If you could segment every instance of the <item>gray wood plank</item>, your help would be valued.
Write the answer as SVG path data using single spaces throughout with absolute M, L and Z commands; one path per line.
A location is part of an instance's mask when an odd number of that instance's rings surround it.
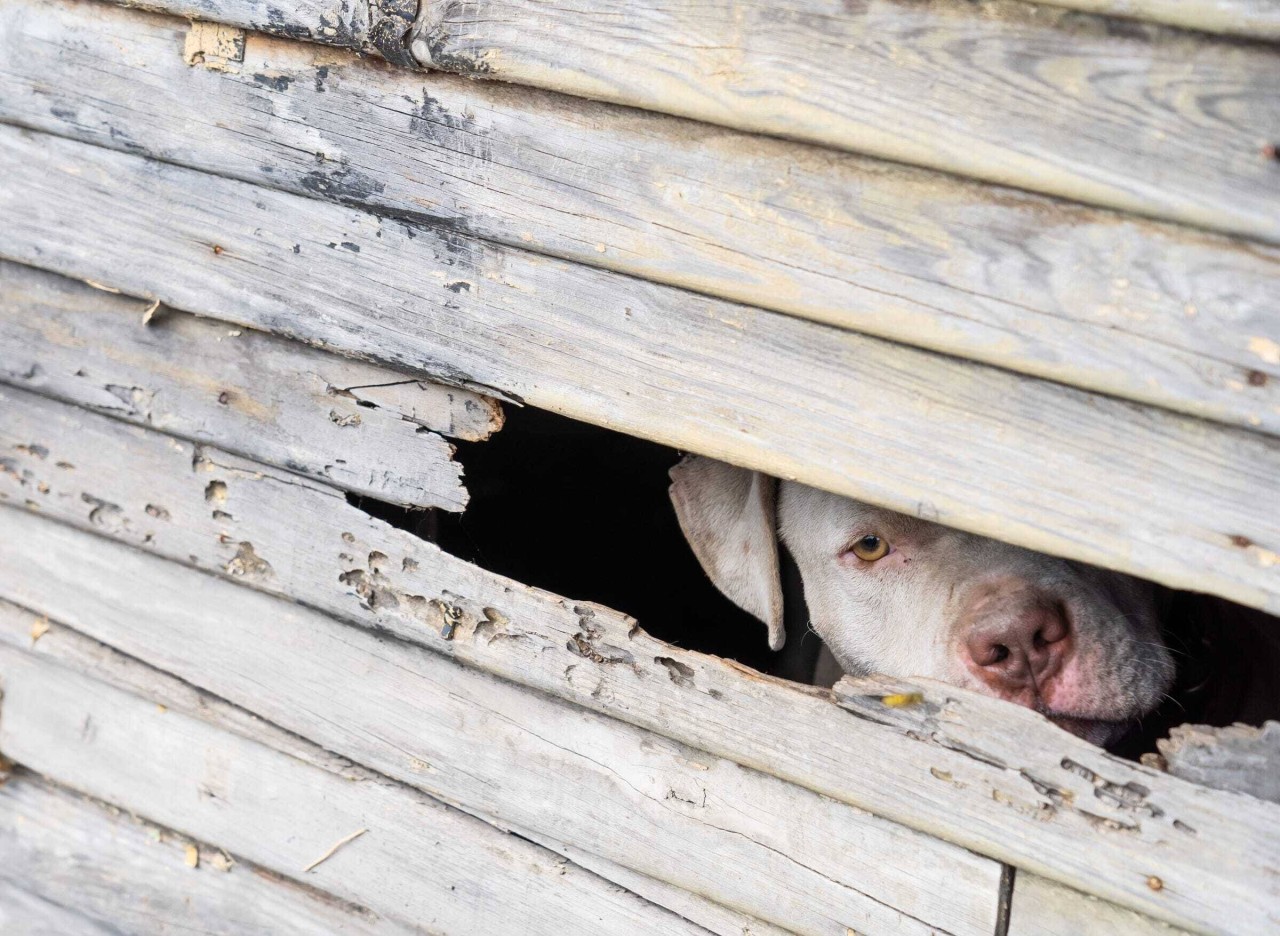
M 656 6 L 639 0 L 581 0 L 532 4 L 519 0 L 424 0 L 408 38 L 411 58 L 428 67 L 639 107 L 745 130 L 799 139 L 1062 197 L 1274 241 L 1280 238 L 1280 165 L 1262 153 L 1280 126 L 1280 54 L 1274 48 L 1006 0 L 912 2 L 908 0 L 680 0 Z M 358 48 L 364 43 L 360 26 L 324 26 L 338 0 L 147 0 L 151 9 Z
M 1280 5 L 1273 0 L 1040 0 L 1051 5 L 1087 12 L 1143 20 L 1253 40 L 1280 41 Z
M 1173 727 L 1169 737 L 1158 742 L 1158 748 L 1168 771 L 1175 776 L 1218 789 L 1237 791 L 1280 804 L 1280 722 L 1269 721 L 1258 727 L 1242 724 L 1218 728 L 1201 725 L 1184 725 Z
M 1000 866 L 985 858 L 753 770 L 452 663 L 424 649 L 354 628 L 305 609 L 39 518 L 3 509 L 4 537 L 19 536 L 30 558 L 13 563 L 5 547 L 0 593 L 240 706 L 325 748 L 470 812 L 569 841 L 586 851 L 800 934 L 891 933 L 987 934 L 994 923 Z M 62 779 L 12 736 L 47 689 L 31 689 L 30 701 L 15 700 L 14 680 L 6 670 L 5 720 L 0 726 L 0 745 L 13 759 Z M 33 562 L 55 561 L 65 547 L 80 554 L 80 586 L 59 585 L 57 598 L 12 580 Z M 34 735 L 59 756 L 75 761 L 59 730 L 43 727 Z M 112 555 L 109 581 L 97 581 L 95 553 Z M 890 857 L 907 852 L 920 857 L 914 867 L 896 867 Z
M 19 606 L 0 600 L 0 642 L 29 652 L 90 677 L 247 738 L 357 783 L 390 784 L 387 780 L 267 722 L 250 713 L 143 664 L 56 622 L 51 622 Z M 585 852 L 537 837 L 536 842 L 569 859 L 575 865 L 589 871 L 722 936 L 787 936 L 785 931 L 712 902 L 706 899 Z M 43 633 L 34 644 L 30 638 L 33 626 Z M 526 830 L 518 830 L 521 837 L 536 841 Z
M 43 898 L 0 877 L 0 930 L 8 936 L 118 936 L 120 931 Z
M 0 128 L 0 167 L 10 183 L 0 193 L 0 254 L 180 307 L 433 375 L 447 383 L 489 388 L 541 407 L 1035 549 L 1132 572 L 1170 585 L 1212 592 L 1250 606 L 1280 609 L 1280 517 L 1255 508 L 1280 496 L 1280 447 L 1275 440 L 810 323 L 406 223 L 41 134 Z M 84 217 L 115 217 L 111 230 L 81 223 Z
M 251 740 L 217 730 L 199 720 L 4 645 L 0 652 L 6 695 L 0 743 L 26 765 L 70 787 L 139 814 L 149 820 L 366 907 L 407 931 L 450 934 L 498 932 L 542 933 L 589 932 L 624 934 L 649 931 L 704 936 L 705 931 L 539 848 L 405 788 L 357 769 L 342 777 L 285 756 Z M 366 832 L 308 871 L 335 843 L 361 828 Z
M 574 604 L 450 560 L 426 544 L 412 552 L 353 523 L 328 549 L 370 555 L 367 574 L 347 578 L 376 612 L 366 617 L 390 635 L 367 638 L 299 608 L 271 602 L 263 638 L 241 631 L 261 623 L 249 590 L 218 588 L 215 579 L 188 574 L 171 592 L 174 574 L 166 562 L 13 510 L 0 510 L 0 592 L 235 701 L 329 748 L 417 785 L 443 783 L 453 772 L 421 773 L 404 767 L 405 752 L 440 769 L 443 739 L 455 725 L 470 726 L 488 702 L 443 719 L 426 711 L 444 689 L 452 693 L 448 706 L 465 706 L 474 676 L 459 668 L 423 686 L 410 673 L 426 673 L 429 661 L 415 653 L 416 642 L 596 711 L 606 712 L 697 747 L 1188 928 L 1211 929 L 1224 911 L 1239 915 L 1242 932 L 1266 932 L 1277 905 L 1277 807 L 1236 795 L 1210 791 L 1108 756 L 1027 711 L 998 704 L 1000 714 L 986 712 L 963 730 L 982 735 L 1007 731 L 1039 753 L 1052 748 L 1121 789 L 1142 784 L 1162 814 L 1136 823 L 1130 803 L 1092 794 L 1076 808 L 1062 808 L 1023 775 L 1018 757 L 997 765 L 944 745 L 923 745 L 897 726 L 844 713 L 824 690 L 809 690 L 651 639 L 630 620 L 594 605 Z M 562 721 L 539 708 L 537 734 L 575 751 L 587 743 L 596 761 L 619 750 L 619 731 L 602 740 L 586 719 L 575 719 L 561 737 Z M 689 754 L 674 767 L 653 761 L 666 743 L 627 753 L 623 775 L 644 789 L 688 767 Z M 462 794 L 475 809 L 492 815 L 494 803 L 473 801 L 493 791 L 471 779 L 497 755 L 480 747 L 466 757 Z M 581 830 L 560 815 L 550 836 L 600 854 L 598 825 Z M 334 677 L 309 671 L 325 665 L 327 633 L 340 634 L 338 673 L 361 672 L 361 679 L 343 678 L 344 694 L 332 693 Z M 860 886 L 883 874 L 914 877 L 935 863 L 880 860 Z M 382 680 L 385 665 L 394 668 L 395 698 L 363 700 Z M 669 869 L 638 868 L 628 839 L 628 857 L 604 856 L 665 881 Z M 725 765 L 695 773 L 699 783 L 715 783 Z M 478 726 L 468 745 L 511 723 Z M 355 651 L 369 640 L 386 665 Z M 523 828 L 541 824 L 508 812 L 504 819 Z M 625 815 L 615 810 L 603 825 L 623 829 Z M 523 696 L 515 722 L 535 717 Z M 596 772 L 571 773 L 576 791 Z M 378 714 L 368 725 L 350 722 L 372 708 Z M 770 828 L 784 827 L 793 813 L 767 819 Z M 661 802 L 674 811 L 691 805 L 675 798 Z M 851 837 L 839 829 L 841 863 Z M 305 697 L 294 697 L 295 680 L 310 688 Z M 960 897 L 948 883 L 936 899 Z M 277 514 L 292 513 L 296 502 L 280 502 Z M 1158 893 L 1146 881 L 1153 874 L 1165 883 Z M 453 627 L 440 637 L 446 607 Z M 647 780 L 634 773 L 654 764 Z M 277 674 L 290 671 L 287 690 Z M 387 760 L 383 742 L 397 746 Z M 543 761 L 528 756 L 529 772 Z
M 11 935 L 27 931 L 5 919 L 6 908 L 14 910 L 4 886 L 24 888 L 32 904 L 55 905 L 88 921 L 87 932 L 148 936 L 195 930 L 213 936 L 270 936 L 277 934 L 349 934 L 367 936 L 420 936 L 425 932 L 277 876 L 241 858 L 125 814 L 119 808 L 86 799 L 30 773 L 21 773 L 0 789 L 0 930 Z M 70 936 L 77 931 L 57 925 L 49 931 L 50 936 Z M 196 848 L 197 867 L 189 867 L 188 847 Z
M 401 505 L 462 510 L 468 498 L 450 445 L 437 433 L 441 431 L 471 439 L 484 438 L 500 423 L 498 404 L 465 390 L 441 386 L 260 333 L 163 309 L 145 326 L 141 319 L 147 304 L 16 264 L 0 262 L 0 380 L 196 441 L 209 442 L 362 494 Z
M 384 68 L 329 49 L 250 34 L 244 41 L 243 62 L 214 71 L 186 66 L 180 55 L 188 23 L 100 3 L 5 0 L 0 39 L 9 61 L 0 74 L 0 119 L 306 195 L 327 197 L 441 224 L 492 240 L 999 365 L 1003 367 L 1273 433 L 1280 430 L 1280 318 L 1271 313 L 1280 278 L 1279 250 L 806 146 L 502 85 Z
M 1032 874 L 1020 874 L 1015 878 L 1008 931 L 1009 936 L 1082 936 L 1181 936 L 1184 931 L 1085 894 L 1064 887 Z M 1216 931 L 1228 933 L 1234 930 L 1232 918 L 1228 915 L 1217 921 Z

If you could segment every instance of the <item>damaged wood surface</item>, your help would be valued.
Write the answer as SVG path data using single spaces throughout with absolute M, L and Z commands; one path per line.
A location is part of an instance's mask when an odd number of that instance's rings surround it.
M 1181 725 L 1171 729 L 1169 738 L 1158 741 L 1157 745 L 1169 773 L 1192 782 L 1219 789 L 1246 793 L 1264 800 L 1280 803 L 1280 722 L 1269 721 L 1258 727 L 1241 724 L 1217 728 L 1201 725 Z
M 393 782 L 383 778 L 271 724 L 245 710 L 203 692 L 186 683 L 143 664 L 65 626 L 48 621 L 23 608 L 0 600 L 0 642 L 47 660 L 156 703 L 169 710 L 180 711 L 210 725 L 239 735 L 355 782 L 396 786 Z M 579 866 L 721 936 L 740 936 L 744 931 L 761 936 L 788 936 L 785 931 L 690 893 L 575 849 L 571 850 L 542 837 L 535 840 L 524 830 L 514 830 L 521 836 L 551 849 Z M 33 644 L 28 635 L 37 621 L 49 629 Z M 411 797 L 423 798 L 401 786 L 401 791 Z M 587 894 L 581 899 L 594 901 L 600 897 Z M 413 822 L 411 814 L 402 819 Z
M 103 4 L 4 0 L 0 44 L 9 60 L 0 74 L 0 119 L 300 194 L 357 204 L 515 246 L 898 340 L 1087 388 L 1273 433 L 1280 432 L 1280 323 L 1271 308 L 1280 283 L 1280 250 L 801 145 L 529 90 L 383 68 L 333 50 L 249 34 L 234 69 L 189 68 L 175 52 L 190 35 L 187 22 Z
M 5 686 L 5 717 L 0 726 L 0 747 L 23 764 L 59 782 L 290 878 L 284 889 L 301 882 L 367 908 L 402 931 L 437 933 L 515 932 L 552 934 L 574 932 L 706 934 L 700 929 L 555 855 L 411 790 L 353 766 L 343 777 L 290 758 L 250 739 L 222 732 L 196 719 L 5 645 L 0 646 L 0 670 Z M 303 870 L 345 836 L 361 828 L 369 830 L 310 871 Z M 196 873 L 219 873 L 216 868 L 196 866 Z
M 1236 36 L 1245 39 L 1275 41 L 1280 40 L 1280 5 L 1271 0 L 1040 0 L 1047 4 L 1090 13 L 1142 20 L 1213 33 Z
M 240 706 L 341 756 L 479 815 L 574 842 L 580 848 L 799 934 L 894 933 L 990 933 L 994 923 L 1000 873 L 997 863 L 794 785 L 470 669 L 411 644 L 345 625 L 323 615 L 18 511 L 3 510 L 3 537 L 23 540 L 0 553 L 0 594 Z M 12 737 L 34 706 L 57 710 L 75 736 L 83 720 L 52 701 L 46 678 L 33 679 L 29 700 L 17 699 L 6 674 L 5 720 L 0 727 L 0 745 L 13 760 L 62 778 Z M 22 582 L 38 566 L 66 561 L 67 549 L 76 553 L 78 586 L 46 568 L 32 588 Z M 82 761 L 61 730 L 45 726 L 35 734 L 70 765 Z M 117 704 L 88 700 L 86 711 L 115 710 Z M 654 663 L 649 678 L 669 682 L 667 668 Z M 915 855 L 919 863 L 902 867 L 893 857 Z
M 531 5 L 523 0 L 424 0 L 409 46 L 419 63 L 473 77 L 524 84 L 826 145 L 1063 197 L 1275 241 L 1280 238 L 1280 165 L 1262 149 L 1280 133 L 1280 53 L 1276 49 L 1004 0 L 911 2 L 907 0 L 679 0 L 656 5 L 640 0 L 579 0 Z
M 1280 444 L 1267 437 L 1105 398 L 1027 377 L 448 233 L 30 131 L 2 128 L 0 166 L 10 183 L 0 194 L 0 254 L 192 311 L 431 374 L 451 384 L 484 388 L 553 411 L 796 480 L 930 520 L 1274 611 L 1280 608 L 1280 519 L 1255 507 L 1280 496 Z M 82 223 L 83 217 L 116 217 L 110 231 Z
M 1186 842 L 1158 822 L 1134 830 L 1132 810 L 1100 798 L 1092 808 L 1100 823 L 1060 810 L 1015 770 L 991 770 L 961 752 L 932 746 L 926 752 L 893 728 L 844 714 L 821 692 L 765 678 L 720 659 L 675 648 L 649 637 L 630 619 L 598 606 L 570 602 L 478 569 L 361 512 L 326 487 L 205 449 L 206 470 L 192 471 L 192 456 L 163 437 L 90 415 L 58 457 L 86 457 L 83 482 L 69 472 L 42 497 L 36 475 L 26 479 L 34 509 L 274 593 L 302 598 L 311 606 L 590 709 L 610 715 L 970 848 L 1176 922 L 1209 929 L 1216 914 L 1235 907 L 1233 887 L 1251 888 L 1256 900 L 1274 885 L 1266 844 L 1252 842 L 1276 817 L 1237 810 L 1235 797 L 1198 790 L 1194 802 L 1183 803 L 1185 784 L 1087 749 L 1113 783 L 1143 782 L 1159 796 L 1171 784 L 1186 810 L 1176 818 L 1199 833 Z M 59 527 L 0 510 L 3 589 L 20 588 L 32 608 L 73 599 L 98 574 L 110 579 L 119 560 L 143 558 L 90 537 L 68 543 L 65 561 L 48 542 L 72 536 Z M 148 493 L 128 493 L 124 479 L 90 497 L 128 507 L 98 523 L 84 494 L 106 461 L 116 466 L 112 479 L 146 478 Z M 215 517 L 203 497 L 212 481 L 221 481 L 234 529 Z M 235 560 L 247 543 L 269 572 L 245 576 Z M 1032 727 L 1047 744 L 1074 745 L 1072 738 L 1041 720 Z M 225 600 L 194 599 L 187 588 L 174 605 L 225 608 Z M 156 522 L 142 505 L 149 500 L 166 506 L 170 522 Z M 1150 873 L 1170 882 L 1158 895 L 1145 882 Z M 150 586 L 136 600 L 159 614 Z M 1201 886 L 1205 873 L 1237 882 Z M 977 769 L 983 784 L 966 784 L 963 777 Z M 6 406 L 7 413 L 27 412 L 26 403 Z M 137 571 L 137 582 L 166 570 Z M 129 587 L 112 585 L 110 591 L 129 597 Z M 32 397 L 37 408 L 61 405 Z M 37 410 L 30 424 L 50 421 Z M 48 468 L 38 478 L 60 476 Z
M 322 933 L 349 936 L 421 936 L 423 931 L 282 878 L 218 849 L 126 814 L 116 806 L 89 800 L 30 772 L 21 772 L 0 789 L 0 930 L 12 936 L 37 933 L 35 911 L 41 902 L 85 922 L 87 933 L 150 936 L 197 929 L 208 936 L 271 936 L 282 933 Z M 6 884 L 28 895 L 28 904 L 13 905 L 3 889 Z M 58 924 L 50 928 L 47 936 L 72 936 L 81 931 Z M 196 848 L 196 867 L 190 868 L 187 847 Z
M 105 292 L 28 267 L 0 261 L 0 380 L 135 423 L 232 450 L 355 492 L 401 505 L 462 510 L 468 498 L 451 447 L 439 433 L 469 440 L 484 439 L 502 423 L 498 403 L 467 391 L 443 386 L 260 333 L 166 309 L 152 311 L 149 323 L 142 322 L 150 303 Z
M 19 887 L 0 876 L 0 931 L 19 936 L 119 936 L 120 930 L 104 923 L 99 922 Z
M 1015 877 L 1007 935 L 1012 936 L 1102 936 L 1108 934 L 1131 936 L 1186 936 L 1184 931 L 1083 893 L 1070 889 L 1029 873 L 1020 873 Z M 1234 920 L 1227 914 L 1217 922 L 1216 930 L 1226 932 L 1235 931 Z

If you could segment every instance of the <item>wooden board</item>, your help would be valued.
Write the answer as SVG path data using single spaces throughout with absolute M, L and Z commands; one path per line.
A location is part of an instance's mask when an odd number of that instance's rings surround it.
M 412 936 L 425 932 L 285 879 L 217 849 L 127 815 L 118 808 L 84 798 L 52 784 L 37 775 L 22 773 L 0 789 L 0 928 L 9 935 L 25 933 L 21 921 L 23 906 L 13 907 L 3 885 L 24 888 L 31 904 L 54 906 L 87 922 L 86 932 L 97 934 L 166 934 L 194 929 L 215 936 L 273 936 L 284 933 L 358 934 L 362 936 Z M 5 921 L 5 907 L 18 910 L 16 922 Z M 51 928 L 50 935 L 76 933 L 76 929 Z M 195 848 L 195 868 L 187 848 Z
M 356 769 L 346 778 L 302 763 L 245 738 L 217 731 L 200 721 L 4 645 L 0 657 L 6 693 L 0 746 L 21 762 L 59 782 L 276 871 L 362 905 L 414 931 L 442 933 L 668 932 L 692 935 L 706 932 L 532 845 L 402 787 Z M 362 828 L 368 830 L 316 866 L 311 865 L 339 841 Z
M 1132 936 L 1181 936 L 1184 931 L 1085 894 L 1061 886 L 1032 874 L 1020 874 L 1015 877 L 1008 931 L 1009 936 L 1103 936 L 1109 934 Z M 1214 929 L 1221 932 L 1231 932 L 1234 928 L 1231 916 L 1219 918 Z
M 119 930 L 89 918 L 38 896 L 11 883 L 6 878 L 0 878 L 0 930 L 10 936 L 118 936 Z
M 989 860 L 750 769 L 460 666 L 421 648 L 343 624 L 310 611 L 38 518 L 4 509 L 4 535 L 22 535 L 26 559 L 11 563 L 9 547 L 3 550 L 1 594 L 212 693 L 342 756 L 474 813 L 575 843 L 576 847 L 800 934 L 891 933 L 989 933 L 994 924 L 1000 867 Z M 79 586 L 59 583 L 56 596 L 16 580 L 37 564 L 61 561 L 64 547 L 79 553 Z M 12 758 L 43 772 L 52 771 L 7 737 L 30 704 L 15 701 L 8 674 L 0 747 Z M 907 852 L 919 857 L 919 865 L 902 868 L 889 858 Z M 44 727 L 36 734 L 61 753 L 67 746 Z M 50 705 L 48 688 L 32 693 Z M 120 794 L 94 793 L 113 802 Z
M 427 373 L 451 384 L 488 387 L 531 404 L 1007 541 L 1274 610 L 1280 607 L 1280 518 L 1255 506 L 1280 497 L 1280 442 L 746 307 L 327 204 L 53 137 L 6 128 L 0 131 L 0 169 L 10 182 L 0 194 L 0 254 L 199 312 Z M 110 231 L 81 222 L 100 215 L 116 217 Z
M 820 149 L 538 92 L 382 67 L 333 50 L 251 34 L 243 42 L 243 61 L 217 70 L 187 66 L 179 54 L 191 27 L 184 21 L 88 2 L 5 0 L 0 43 L 10 62 L 0 77 L 0 117 L 11 122 L 311 196 L 336 199 L 469 232 L 483 238 L 914 344 L 1048 378 L 1273 433 L 1280 432 L 1280 362 L 1268 359 L 1280 345 L 1280 319 L 1271 313 L 1280 281 L 1280 251 Z
M 1236 36 L 1251 40 L 1280 41 L 1280 6 L 1272 0 L 1041 0 L 1052 5 L 1087 12 L 1144 20 L 1208 32 Z
M 1201 725 L 1184 725 L 1173 727 L 1169 737 L 1157 743 L 1167 771 L 1176 776 L 1217 789 L 1234 790 L 1280 804 L 1280 722 L 1269 721 L 1258 727 L 1242 724 L 1217 728 Z
M 473 439 L 484 438 L 501 424 L 498 404 L 464 390 L 443 387 L 259 333 L 165 309 L 146 326 L 141 319 L 146 304 L 15 264 L 0 262 L 0 380 L 196 441 L 211 443 L 373 498 L 402 505 L 462 510 L 468 498 L 451 447 L 437 432 Z
M 352 511 L 335 543 L 313 532 L 317 548 L 369 556 L 372 565 L 353 577 L 346 617 L 362 595 L 369 612 L 360 618 L 386 634 L 380 652 L 398 655 L 419 643 L 596 711 L 602 711 L 803 786 L 1191 928 L 1206 928 L 1225 910 L 1242 913 L 1242 932 L 1268 930 L 1267 907 L 1275 907 L 1275 825 L 1280 808 L 1206 790 L 1102 754 L 1037 717 L 1018 725 L 1019 736 L 1053 747 L 1116 785 L 1143 784 L 1167 808 L 1164 818 L 1133 828 L 1131 807 L 1099 797 L 1084 814 L 1057 808 L 1022 775 L 1017 758 L 998 768 L 958 750 L 918 744 L 893 727 L 849 716 L 832 704 L 828 693 L 766 678 L 719 659 L 675 648 L 650 638 L 630 620 L 599 607 L 564 601 L 448 558 L 426 543 L 412 550 L 407 541 L 379 535 L 376 520 L 360 527 Z M 173 632 L 174 621 L 201 614 L 232 613 L 246 599 L 232 594 L 211 598 L 192 590 L 211 581 L 194 576 L 170 602 L 156 588 L 171 576 L 162 562 L 9 510 L 0 510 L 0 590 L 136 654 L 158 641 L 162 650 L 201 656 L 183 676 L 201 685 L 223 670 L 205 644 L 211 638 L 238 640 L 223 624 L 197 624 L 207 635 L 191 642 Z M 386 712 L 396 712 L 396 726 L 436 725 L 437 718 L 415 713 L 428 693 L 414 686 L 382 706 L 377 728 L 353 730 L 359 738 L 387 737 Z M 284 606 L 276 614 L 270 656 L 281 655 L 280 669 L 296 673 L 300 661 L 317 666 L 315 646 L 295 647 L 279 624 L 306 612 Z M 284 495 L 300 485 L 278 485 L 277 516 L 306 516 L 307 510 Z M 249 489 L 270 474 L 232 476 L 231 497 L 253 497 Z M 353 717 L 349 698 L 330 698 L 340 725 Z M 284 724 L 314 703 L 282 700 Z M 263 689 L 249 688 L 244 698 L 265 715 Z M 979 721 L 974 732 L 1007 731 L 1006 722 Z M 348 637 L 341 651 L 344 671 L 356 665 Z M 234 660 L 252 641 L 242 640 L 224 654 Z M 401 744 L 420 758 L 422 741 L 416 737 Z M 1151 874 L 1167 883 L 1157 894 L 1145 882 Z M 445 612 L 453 625 L 446 640 L 439 636 Z M 1173 818 L 1197 831 L 1194 837 L 1171 826 Z M 920 868 L 889 861 L 891 874 Z M 83 594 L 104 580 L 97 600 Z M 1023 710 L 999 706 L 1004 715 L 1017 718 Z M 316 691 L 323 693 L 331 681 L 319 676 Z M 320 589 L 307 601 L 331 601 Z M 603 742 L 592 756 L 616 749 Z M 585 742 L 575 731 L 568 746 Z M 287 542 L 309 542 L 286 532 Z M 560 826 L 550 837 L 570 837 Z

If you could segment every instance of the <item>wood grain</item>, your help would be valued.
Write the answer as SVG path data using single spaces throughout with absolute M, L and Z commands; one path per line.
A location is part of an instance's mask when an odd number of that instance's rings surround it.
M 1280 280 L 1280 250 L 807 146 L 535 91 L 383 67 L 334 50 L 250 34 L 241 63 L 218 71 L 186 66 L 180 58 L 187 22 L 89 2 L 5 0 L 1 19 L 0 119 L 305 195 L 335 199 L 583 263 L 942 351 L 1062 382 L 1273 433 L 1280 432 L 1280 365 L 1265 352 L 1280 345 L 1280 319 L 1271 312 Z
M 993 862 L 788 783 L 463 667 L 423 649 L 344 625 L 322 615 L 55 524 L 5 509 L 5 533 L 35 525 L 34 538 L 23 541 L 41 564 L 61 556 L 55 540 L 80 552 L 80 586 L 58 585 L 59 598 L 22 585 L 15 577 L 31 570 L 25 560 L 12 565 L 6 548 L 1 591 L 18 602 L 234 703 L 337 754 L 476 814 L 571 841 L 584 850 L 800 934 L 891 933 L 989 933 L 993 925 L 1000 868 Z M 8 675 L 0 746 L 15 760 L 61 777 L 8 735 L 40 697 L 49 708 L 50 688 L 33 689 L 28 702 L 16 698 Z M 78 759 L 60 731 L 42 727 L 35 735 L 70 763 Z M 904 852 L 920 856 L 920 866 L 898 867 L 888 859 Z M 336 831 L 341 835 L 369 824 L 360 822 Z M 65 716 L 78 732 L 81 718 Z M 112 802 L 121 794 L 94 793 Z
M 0 929 L 9 936 L 118 936 L 119 930 L 47 900 L 0 877 Z
M 344 777 L 305 764 L 248 739 L 216 730 L 201 721 L 6 646 L 0 646 L 6 697 L 0 744 L 24 764 L 66 785 L 345 899 L 355 900 L 407 931 L 430 933 L 520 932 L 525 933 L 601 932 L 618 934 L 652 931 L 697 936 L 706 932 L 543 850 L 419 794 L 354 767 Z M 304 868 L 344 836 L 363 827 L 369 830 L 308 873 Z
M 1158 741 L 1158 748 L 1170 773 L 1181 778 L 1218 789 L 1237 791 L 1280 804 L 1280 722 L 1268 721 L 1259 726 L 1240 724 L 1216 728 L 1204 725 L 1182 725 L 1173 727 L 1168 738 Z
M 147 936 L 194 930 L 214 936 L 272 936 L 283 933 L 325 933 L 358 936 L 413 936 L 425 932 L 285 879 L 234 856 L 164 828 L 125 815 L 119 808 L 84 798 L 35 775 L 23 772 L 0 789 L 0 923 L 6 934 L 23 934 L 22 903 L 14 908 L 2 887 L 23 887 L 33 903 L 39 901 L 87 921 L 87 933 Z M 198 867 L 187 866 L 186 847 L 197 848 Z M 71 936 L 76 930 L 54 927 L 49 936 Z M 5 910 L 17 911 L 17 920 L 5 920 Z
M 1272 0 L 1041 0 L 1047 4 L 1085 12 L 1149 21 L 1213 33 L 1235 36 L 1245 39 L 1275 41 L 1280 40 L 1280 6 Z
M 0 128 L 0 166 L 10 183 L 0 194 L 0 255 L 153 298 L 173 306 L 277 333 L 533 405 L 1000 539 L 1274 610 L 1280 607 L 1280 518 L 1255 506 L 1280 497 L 1280 446 L 1274 440 L 778 315 L 394 220 L 40 134 Z M 82 218 L 114 217 L 110 230 L 82 223 Z
M 1160 821 L 1133 828 L 1133 809 L 1101 797 L 1083 808 L 1098 820 L 1058 808 L 1020 774 L 1016 757 L 1000 770 L 946 746 L 925 746 L 889 725 L 849 716 L 831 703 L 829 693 L 771 680 L 725 661 L 666 645 L 646 635 L 632 620 L 593 605 L 569 602 L 487 574 L 369 519 L 361 526 L 352 507 L 348 513 L 305 507 L 287 496 L 303 487 L 267 481 L 271 472 L 228 477 L 231 497 L 241 497 L 241 515 L 248 517 L 246 498 L 282 496 L 271 502 L 276 516 L 335 518 L 345 529 L 328 534 L 282 532 L 284 544 L 314 543 L 316 552 L 338 554 L 329 567 L 361 574 L 344 574 L 354 594 L 346 596 L 343 615 L 384 634 L 380 653 L 418 645 L 1189 928 L 1209 928 L 1226 909 L 1265 932 L 1267 907 L 1275 905 L 1271 854 L 1276 807 L 1209 791 L 1104 755 L 1036 717 L 1016 730 L 1047 748 L 1061 744 L 1062 752 L 1120 787 L 1135 782 L 1151 791 L 1151 801 L 1177 805 Z M 126 653 L 187 653 L 188 639 L 174 636 L 174 620 L 224 612 L 251 621 L 233 593 L 209 598 L 195 586 L 211 587 L 205 578 L 189 575 L 170 602 L 156 587 L 173 577 L 160 561 L 16 512 L 0 509 L 0 591 L 125 649 Z M 229 632 L 226 625 L 196 622 L 208 634 L 188 672 L 180 659 L 151 660 L 200 685 L 223 668 L 212 659 L 225 657 L 236 669 L 254 639 Z M 272 611 L 270 656 L 280 655 L 279 668 L 296 671 L 300 660 L 316 660 L 314 643 L 299 647 L 280 624 L 304 616 L 308 635 L 321 625 L 306 611 L 285 605 Z M 432 694 L 414 684 L 379 711 L 377 727 L 352 729 L 359 738 L 387 737 L 386 712 L 400 713 Z M 1021 718 L 1024 711 L 997 704 L 1003 714 L 972 727 L 978 734 L 1010 730 L 1006 717 Z M 241 700 L 271 718 L 261 686 L 242 686 Z M 321 702 L 280 700 L 282 725 Z M 316 676 L 317 689 L 351 717 L 351 697 L 331 698 L 332 677 Z M 397 714 L 395 724 L 411 731 L 439 720 L 429 715 Z M 916 864 L 887 861 L 884 871 L 919 874 Z M 320 587 L 306 600 L 324 607 L 338 601 Z M 417 734 L 399 743 L 429 763 Z M 573 830 L 573 843 L 584 850 L 598 832 Z M 215 637 L 237 644 L 215 653 L 204 642 Z M 559 841 L 570 836 L 562 824 L 540 834 Z M 1157 894 L 1145 882 L 1152 873 L 1169 885 Z M 352 757 L 345 738 L 321 742 Z M 292 582 L 263 578 L 261 588 L 292 587 Z M 1175 818 L 1196 831 L 1194 838 L 1168 824 Z M 346 635 L 343 667 L 355 665 Z M 443 685 L 460 692 L 459 677 L 446 677 Z M 592 757 L 615 748 L 602 740 Z M 402 759 L 384 768 L 392 774 L 402 769 Z
M 301 344 L 164 309 L 147 326 L 141 322 L 145 303 L 15 264 L 0 262 L 0 380 L 142 425 L 151 426 L 194 441 L 211 443 L 349 490 L 401 505 L 462 510 L 468 498 L 451 447 L 438 431 L 469 439 L 484 438 L 501 423 L 497 403 L 466 391 L 432 384 L 399 373 L 327 354 Z
M 1085 894 L 1061 886 L 1032 874 L 1020 874 L 1015 878 L 1008 932 L 1009 936 L 1079 936 L 1083 934 L 1126 934 L 1130 936 L 1182 936 L 1184 931 Z M 1234 928 L 1234 920 L 1229 915 L 1217 920 L 1216 931 L 1231 932 Z

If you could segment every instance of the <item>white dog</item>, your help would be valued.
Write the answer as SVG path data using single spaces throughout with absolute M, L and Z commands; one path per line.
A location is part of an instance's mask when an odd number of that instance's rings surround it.
M 1160 635 L 1150 585 L 1128 576 L 1033 552 L 701 457 L 689 457 L 672 469 L 671 497 L 684 533 L 707 574 L 723 594 L 767 625 L 771 648 L 780 649 L 785 638 L 777 543 L 779 534 L 800 570 L 812 626 L 847 673 L 929 677 L 1035 708 L 1066 729 L 1101 746 L 1118 740 L 1133 721 L 1153 710 L 1174 680 L 1174 662 Z

